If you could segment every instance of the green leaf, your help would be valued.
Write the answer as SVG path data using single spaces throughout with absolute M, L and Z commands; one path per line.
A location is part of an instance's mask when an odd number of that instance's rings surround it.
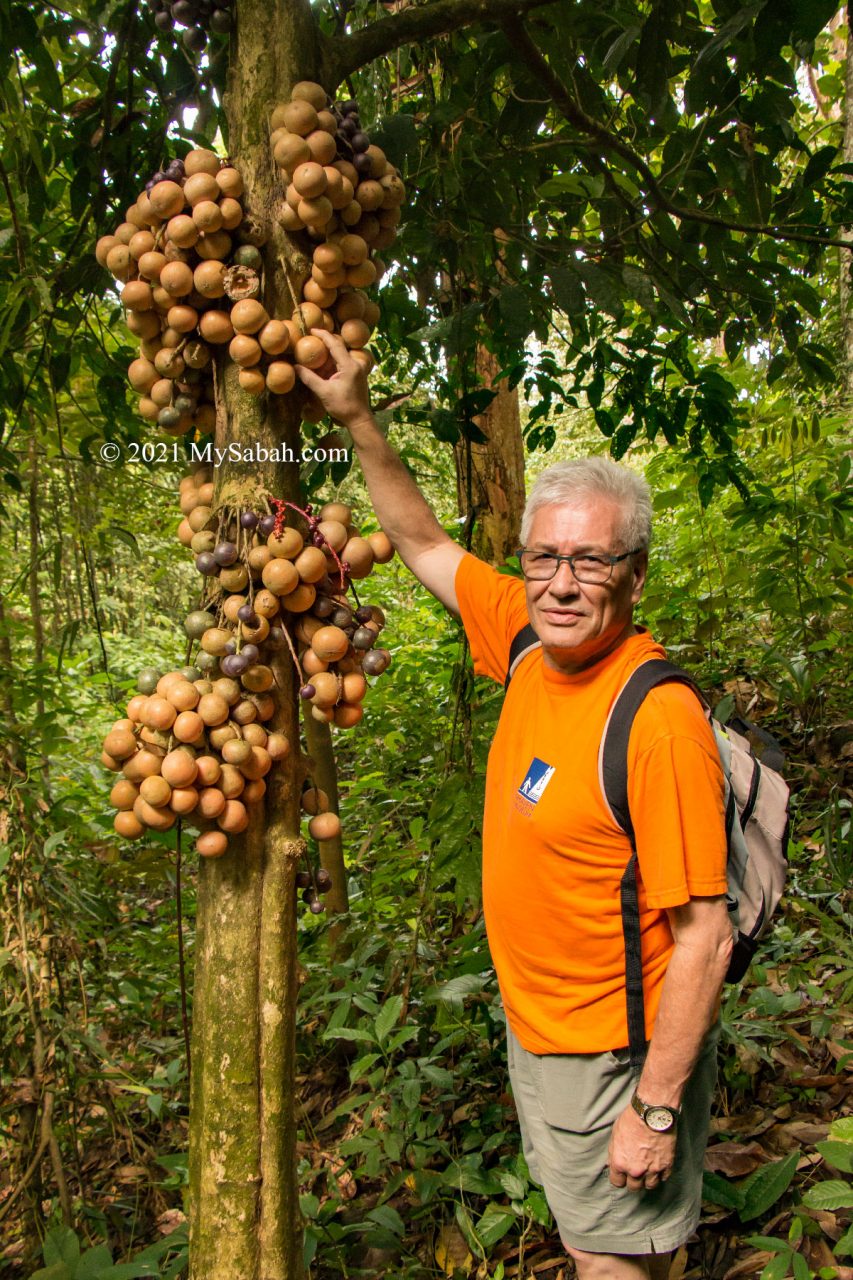
M 739 1188 L 743 1197 L 743 1205 L 738 1211 L 742 1221 L 749 1221 L 759 1216 L 779 1200 L 793 1180 L 800 1153 L 793 1152 L 780 1161 L 770 1163 L 762 1166 L 740 1184 Z
M 840 1140 L 828 1140 L 815 1143 L 815 1147 L 832 1167 L 843 1172 L 853 1173 L 853 1142 L 847 1142 Z
M 45 1238 L 42 1251 L 45 1263 L 49 1266 L 58 1262 L 62 1262 L 73 1268 L 80 1256 L 80 1241 L 73 1230 L 64 1226 L 56 1226 L 50 1230 Z
M 739 1187 L 716 1173 L 705 1171 L 703 1175 L 703 1199 L 727 1209 L 738 1210 L 743 1206 L 743 1197 Z
M 378 1206 L 367 1214 L 367 1220 L 374 1222 L 396 1236 L 401 1237 L 405 1234 L 405 1225 L 398 1212 L 388 1204 Z
M 484 1248 L 488 1250 L 509 1232 L 520 1221 L 512 1210 L 490 1201 L 474 1228 L 477 1237 Z
M 322 1037 L 324 1040 L 341 1039 L 363 1042 L 376 1043 L 376 1038 L 373 1032 L 361 1027 L 343 1027 L 339 1028 L 327 1028 Z
M 853 1207 L 853 1186 L 848 1182 L 837 1180 L 826 1180 L 806 1190 L 803 1195 L 803 1204 L 812 1209 L 833 1211 L 839 1209 Z
M 83 1254 L 74 1270 L 74 1280 L 100 1280 L 108 1275 L 112 1277 L 114 1273 L 112 1256 L 108 1247 L 102 1244 L 89 1249 Z M 151 1274 L 150 1268 L 143 1268 L 142 1274 Z M 139 1269 L 134 1267 L 134 1274 L 139 1275 Z
M 830 1127 L 830 1137 L 840 1139 L 846 1141 L 853 1142 L 853 1116 L 845 1116 L 833 1122 Z
M 384 1003 L 375 1020 L 374 1028 L 376 1039 L 382 1045 L 399 1019 L 402 1006 L 402 996 L 398 994 L 392 997 Z

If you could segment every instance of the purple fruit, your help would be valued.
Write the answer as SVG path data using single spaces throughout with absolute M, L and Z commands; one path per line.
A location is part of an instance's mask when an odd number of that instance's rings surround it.
M 176 22 L 187 25 L 194 21 L 196 14 L 195 6 L 191 0 L 176 0 L 171 6 L 172 16 Z
M 312 535 L 312 544 L 316 547 L 322 549 L 325 545 L 325 541 L 322 535 L 319 531 L 315 531 Z
M 238 548 L 233 542 L 227 541 L 222 541 L 214 548 L 213 555 L 217 563 L 222 567 L 226 567 L 234 564 L 238 558 L 239 554 Z
M 253 628 L 257 627 L 260 621 L 251 604 L 247 603 L 237 609 L 237 617 L 242 622 Z
M 311 883 L 311 875 L 307 870 L 301 869 L 296 872 L 295 881 L 297 889 L 304 889 L 310 887 Z
M 372 676 L 380 675 L 386 670 L 388 663 L 384 655 L 385 651 L 381 650 L 371 650 L 366 652 L 362 662 L 362 669 L 364 674 Z
M 358 112 L 358 106 L 357 101 L 353 99 L 342 101 L 341 106 L 341 111 L 345 114 L 350 114 Z
M 324 619 L 329 618 L 336 608 L 334 602 L 329 596 L 318 595 L 312 607 L 312 611 L 313 615 L 320 619 Z
M 373 631 L 365 627 L 360 627 L 354 631 L 352 638 L 352 644 L 355 649 L 365 651 L 371 649 L 374 643 L 376 638 Z
M 341 124 L 340 132 L 349 140 L 358 132 L 358 127 L 355 122 L 350 118 L 345 118 Z
M 258 522 L 258 531 L 264 536 L 268 536 L 274 531 L 276 519 L 275 515 L 269 514 L 260 518 Z
M 229 655 L 234 655 L 237 651 L 237 647 L 236 640 L 231 640 L 226 643 L 225 649 L 225 653 Z
M 300 688 L 300 698 L 307 701 L 314 697 L 316 693 L 315 685 L 307 683 Z
M 237 678 L 243 674 L 250 664 L 243 653 L 238 654 L 231 654 L 221 659 L 220 666 L 224 674 L 231 678 Z
M 318 915 L 324 912 L 324 905 L 316 897 L 309 902 L 309 909 L 312 914 Z
M 253 529 L 259 524 L 259 518 L 255 512 L 248 510 L 241 512 L 240 521 L 241 527 L 245 529 Z
M 166 175 L 164 171 L 158 170 L 152 177 L 152 183 L 156 184 L 162 181 L 166 180 Z
M 351 143 L 353 150 L 357 153 L 361 153 L 366 152 L 370 144 L 368 135 L 363 131 L 360 130 L 352 135 Z
M 212 13 L 209 20 L 209 27 L 211 31 L 217 34 L 226 34 L 230 32 L 232 28 L 233 22 L 231 14 L 227 10 L 220 8 L 215 8 Z
M 318 889 L 323 892 L 328 891 L 332 885 L 332 878 L 328 870 L 321 868 L 317 871 L 316 878 L 316 885 Z
M 214 558 L 213 554 L 209 552 L 205 552 L 199 554 L 196 560 L 196 567 L 199 572 L 206 576 L 210 576 L 215 574 L 219 571 L 219 566 Z
M 353 619 L 352 614 L 349 608 L 345 606 L 337 606 L 331 616 L 331 624 L 343 629 L 352 624 Z
M 167 32 L 173 29 L 174 23 L 170 13 L 167 11 L 160 11 L 155 16 L 155 25 L 160 32 Z
M 352 162 L 357 172 L 361 176 L 368 176 L 371 170 L 371 162 L 370 157 L 362 153 L 355 154 Z
M 355 613 L 356 620 L 360 623 L 366 623 L 372 619 L 372 611 L 371 607 L 365 605 L 358 608 Z
M 207 44 L 207 35 L 201 27 L 191 27 L 184 31 L 182 39 L 185 47 L 191 52 L 200 53 L 204 50 Z
M 245 657 L 248 666 L 258 662 L 260 657 L 260 650 L 256 645 L 250 643 L 244 644 L 240 652 L 242 657 Z
M 302 900 L 307 904 L 311 904 L 315 899 L 315 895 L 313 887 L 309 885 L 302 892 Z

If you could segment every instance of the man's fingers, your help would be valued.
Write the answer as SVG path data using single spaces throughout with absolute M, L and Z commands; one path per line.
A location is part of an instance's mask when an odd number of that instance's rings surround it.
M 330 352 L 339 368 L 342 360 L 349 356 L 349 350 L 340 335 L 335 333 L 330 333 L 325 329 L 319 328 L 315 328 L 311 330 L 312 335 L 320 338 L 324 343 Z
M 610 1167 L 609 1172 L 609 1179 L 612 1185 L 616 1187 L 623 1187 L 626 1185 L 627 1175 L 622 1171 Z
M 324 384 L 324 380 L 314 371 L 309 369 L 305 366 L 298 364 L 294 366 L 296 374 L 300 379 L 308 388 L 316 393 Z

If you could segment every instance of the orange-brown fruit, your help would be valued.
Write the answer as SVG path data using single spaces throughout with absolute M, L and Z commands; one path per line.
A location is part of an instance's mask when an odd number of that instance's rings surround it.
M 363 709 L 359 704 L 352 705 L 345 703 L 341 703 L 334 710 L 334 724 L 340 728 L 351 728 L 358 724 L 363 716 Z
M 184 158 L 184 171 L 187 179 L 199 173 L 206 173 L 212 175 L 218 173 L 221 162 L 219 157 L 212 150 L 204 148 L 198 148 L 189 152 Z
M 110 731 L 103 740 L 103 751 L 117 761 L 125 760 L 134 754 L 137 749 L 137 741 L 132 730 L 125 728 L 118 728 Z
M 342 680 L 342 700 L 348 703 L 355 704 L 360 703 L 366 694 L 368 688 L 366 679 L 360 671 L 355 671 L 343 675 Z
M 231 322 L 237 333 L 246 334 L 255 334 L 270 322 L 270 318 L 264 306 L 258 301 L 251 299 L 245 299 L 235 303 L 231 310 L 230 315 Z
M 199 796 L 198 790 L 193 787 L 173 789 L 169 805 L 173 812 L 181 816 L 188 814 L 195 810 L 198 804 Z
M 200 230 L 191 216 L 187 214 L 178 214 L 168 222 L 166 230 L 168 238 L 173 244 L 182 249 L 191 249 L 197 242 L 200 235 Z
M 302 791 L 301 804 L 303 811 L 311 815 L 328 812 L 330 808 L 329 796 L 323 789 L 310 787 Z
M 334 519 L 323 519 L 318 526 L 318 531 L 324 539 L 335 551 L 339 552 L 343 549 L 348 537 L 348 529 L 341 521 Z
M 223 792 L 227 800 L 233 799 L 241 794 L 245 786 L 245 779 L 237 768 L 226 763 L 222 767 L 219 789 Z
M 199 327 L 202 336 L 206 341 L 216 345 L 220 345 L 231 341 L 234 336 L 234 331 L 228 312 L 216 310 L 206 312 L 201 315 Z
M 394 548 L 386 533 L 380 530 L 367 535 L 367 540 L 370 545 L 373 552 L 376 563 L 383 564 L 390 562 L 394 555 Z
M 131 810 L 140 790 L 132 783 L 126 779 L 119 779 L 114 785 L 110 793 L 110 802 L 112 806 L 120 810 Z
M 273 319 L 264 324 L 257 334 L 257 339 L 264 352 L 269 355 L 278 355 L 286 351 L 290 345 L 290 333 L 286 323 L 279 320 Z
M 318 658 L 312 649 L 308 648 L 301 654 L 300 659 L 303 671 L 308 677 L 328 670 L 328 663 Z
M 115 815 L 113 823 L 115 831 L 125 839 L 137 839 L 143 835 L 145 828 L 132 812 L 122 811 Z
M 215 176 L 217 184 L 222 195 L 229 198 L 238 199 L 244 192 L 244 183 L 240 172 L 232 166 L 225 166 L 219 169 Z
M 244 215 L 242 206 L 238 200 L 232 197 L 224 197 L 219 201 L 219 206 L 222 216 L 222 226 L 224 230 L 230 232 L 240 226 Z
M 255 595 L 253 606 L 256 613 L 261 617 L 269 619 L 275 617 L 279 611 L 279 601 L 278 596 L 268 589 L 264 588 Z M 269 552 L 269 548 L 257 548 Z M 263 567 L 270 562 L 266 561 Z
M 128 368 L 128 380 L 135 391 L 149 392 L 160 377 L 155 366 L 150 360 L 140 358 L 131 362 Z
M 336 661 L 345 655 L 349 647 L 349 639 L 345 632 L 337 626 L 328 625 L 320 628 L 311 639 L 311 647 L 319 658 L 328 662 Z
M 292 390 L 296 380 L 293 365 L 285 361 L 273 361 L 268 366 L 266 372 L 266 387 L 275 394 L 285 394 Z
M 283 596 L 294 590 L 299 582 L 298 572 L 290 560 L 282 558 L 274 558 L 264 568 L 261 576 L 264 584 L 273 595 Z
M 303 100 L 296 100 L 283 106 L 279 112 L 278 107 L 272 116 L 277 122 L 274 127 L 281 125 L 290 131 L 304 137 L 318 128 L 317 110 L 308 102 Z
M 104 235 L 96 242 L 95 255 L 96 259 L 100 266 L 107 267 L 107 256 L 112 249 L 121 243 L 115 235 Z
M 221 570 L 219 576 L 219 582 L 223 589 L 230 591 L 242 591 L 248 584 L 249 577 L 248 572 L 244 565 L 238 564 L 229 568 Z
M 322 165 L 314 161 L 307 161 L 296 168 L 293 174 L 293 185 L 301 197 L 306 200 L 314 200 L 325 192 L 328 181 Z
M 373 261 L 368 258 L 359 264 L 346 268 L 346 279 L 348 284 L 363 288 L 368 287 L 375 282 L 377 275 L 377 270 Z
M 161 808 L 168 804 L 171 798 L 172 790 L 171 785 L 161 776 L 155 775 L 143 780 L 139 788 L 139 794 L 146 803 L 156 808 Z
M 295 589 L 282 598 L 281 605 L 282 609 L 294 613 L 302 613 L 311 608 L 316 598 L 316 590 L 312 584 L 300 583 Z
M 226 232 L 221 230 L 203 234 L 195 248 L 200 258 L 207 260 L 225 260 L 231 252 L 232 244 L 232 237 Z
M 183 748 L 176 748 L 168 753 L 162 761 L 161 774 L 172 787 L 184 787 L 192 785 L 195 781 L 198 773 L 198 767 L 196 761 L 190 752 Z
M 296 362 L 310 369 L 316 369 L 326 362 L 328 351 L 322 340 L 318 337 L 308 334 L 297 341 L 295 349 L 295 358 Z
M 292 174 L 299 165 L 308 162 L 311 158 L 311 151 L 308 145 L 300 135 L 290 132 L 286 132 L 276 140 L 273 151 L 273 157 L 277 166 Z
M 194 284 L 193 272 L 187 264 L 180 262 L 169 262 L 160 272 L 159 283 L 161 288 L 166 291 L 170 298 L 184 296 L 190 293 Z
M 245 806 L 240 800 L 231 799 L 226 802 L 224 810 L 217 821 L 222 830 L 232 835 L 243 831 L 249 826 L 249 815 Z
M 338 702 L 340 690 L 337 676 L 329 672 L 319 672 L 312 676 L 311 682 L 315 690 L 314 696 L 309 700 L 315 705 L 322 707 L 332 707 Z
M 229 345 L 229 354 L 234 361 L 243 368 L 248 368 L 255 365 L 260 361 L 262 353 L 259 343 L 254 339 L 246 335 L 237 333 Z
M 248 368 L 241 368 L 238 377 L 239 384 L 244 391 L 253 396 L 260 396 L 266 389 L 266 380 L 263 372 L 257 368 L 250 367 Z
M 223 215 L 218 203 L 211 200 L 206 200 L 198 203 L 193 209 L 192 217 L 195 224 L 202 233 L 206 234 L 220 231 L 223 227 Z M 197 175 L 201 177 L 207 175 Z
M 218 787 L 207 786 L 199 792 L 198 811 L 203 818 L 212 819 L 217 818 L 225 808 L 226 797 Z
M 179 184 L 166 179 L 154 185 L 148 194 L 151 207 L 158 216 L 163 219 L 168 219 L 180 213 L 184 206 L 185 202 L 183 190 Z
M 362 237 L 354 233 L 350 233 L 341 237 L 337 247 L 341 250 L 343 263 L 347 266 L 355 266 L 365 261 L 368 255 L 368 246 Z
M 308 827 L 309 833 L 314 839 L 319 841 L 335 839 L 341 834 L 341 823 L 337 815 L 330 811 L 315 815 L 309 822 Z
M 294 563 L 302 581 L 306 583 L 317 583 L 326 574 L 326 558 L 321 549 L 311 546 L 307 546 L 300 553 Z
M 272 760 L 277 760 L 286 757 L 290 751 L 290 745 L 288 739 L 283 735 L 279 733 L 272 733 L 267 737 L 266 749 Z
M 127 281 L 135 274 L 136 264 L 127 245 L 118 242 L 107 254 L 106 261 L 106 267 L 115 278 L 119 280 Z
M 220 192 L 216 179 L 212 174 L 205 172 L 199 172 L 186 179 L 183 188 L 184 199 L 192 208 L 203 202 L 217 202 Z
M 324 194 L 310 199 L 301 199 L 297 207 L 298 216 L 306 225 L 313 229 L 324 229 L 333 214 L 331 203 Z
M 370 329 L 364 320 L 354 318 L 342 322 L 340 330 L 341 336 L 348 347 L 352 349 L 359 349 L 365 347 L 370 338 Z
M 212 693 L 201 696 L 198 706 L 198 713 L 207 726 L 215 726 L 223 724 L 228 719 L 228 702 L 218 694 Z
M 313 160 L 323 166 L 330 165 L 336 156 L 337 145 L 335 137 L 322 128 L 318 127 L 306 136 L 305 140 L 310 150 Z
M 208 831 L 200 834 L 196 842 L 196 849 L 201 856 L 209 858 L 217 858 L 223 856 L 227 850 L 228 844 L 227 836 L 224 831 Z
M 196 742 L 204 731 L 205 723 L 201 716 L 194 710 L 185 710 L 178 715 L 172 727 L 172 731 L 177 741 L 188 744 Z

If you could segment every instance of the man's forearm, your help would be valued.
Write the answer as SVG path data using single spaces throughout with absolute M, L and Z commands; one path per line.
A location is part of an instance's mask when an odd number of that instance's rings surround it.
M 376 516 L 403 560 L 410 566 L 415 554 L 432 545 L 437 545 L 448 538 L 399 456 L 381 433 L 372 415 L 365 416 L 348 424 Z
M 730 930 L 720 939 L 676 943 L 666 974 L 652 1037 L 637 1091 L 644 1102 L 678 1107 L 686 1084 L 696 1063 L 704 1038 L 718 1014 L 720 993 L 728 964 L 731 942 Z

